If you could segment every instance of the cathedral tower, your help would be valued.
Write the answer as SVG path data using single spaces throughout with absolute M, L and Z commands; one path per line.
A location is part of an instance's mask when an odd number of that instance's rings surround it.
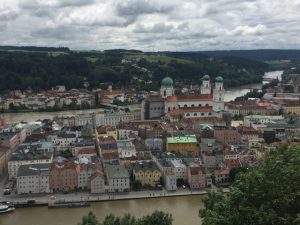
M 169 96 L 173 96 L 174 94 L 173 81 L 170 77 L 166 77 L 162 80 L 162 84 L 160 90 L 160 94 L 162 98 L 165 98 Z
M 204 75 L 202 79 L 201 90 L 201 94 L 211 94 L 211 90 L 210 79 L 209 75 Z
M 218 76 L 215 80 L 215 86 L 213 90 L 213 111 L 215 112 L 219 112 L 224 111 L 224 99 L 225 91 L 223 87 L 223 78 L 220 76 Z

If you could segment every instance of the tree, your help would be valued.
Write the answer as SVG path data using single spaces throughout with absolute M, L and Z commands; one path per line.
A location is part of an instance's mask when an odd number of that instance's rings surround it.
M 172 225 L 172 215 L 161 211 L 156 211 L 151 214 L 143 217 L 139 219 L 137 219 L 133 216 L 129 214 L 125 214 L 125 215 L 120 217 L 115 215 L 111 214 L 105 217 L 104 221 L 101 223 L 98 222 L 95 216 L 91 211 L 88 215 L 89 216 L 84 216 L 81 223 L 77 224 L 80 225 Z
M 231 183 L 232 182 L 234 181 L 238 174 L 242 172 L 246 172 L 247 170 L 247 168 L 243 167 L 236 167 L 231 169 L 229 175 Z
M 99 224 L 96 217 L 94 213 L 90 211 L 86 217 L 85 215 L 82 219 L 81 223 L 77 224 L 80 225 L 99 225 Z
M 161 211 L 156 211 L 150 215 L 148 215 L 144 217 L 139 221 L 138 225 L 172 225 L 172 220 L 173 222 L 172 216 L 171 214 L 165 213 Z
M 142 184 L 140 180 L 133 179 L 132 184 L 133 191 L 134 190 L 140 190 L 142 188 Z
M 299 225 L 300 219 L 300 197 L 299 193 L 300 181 L 300 146 L 292 147 L 283 146 L 274 151 L 270 152 L 266 161 L 251 169 L 246 173 L 240 173 L 232 185 L 228 194 L 223 194 L 219 192 L 209 193 L 204 202 L 205 208 L 200 210 L 199 215 L 203 218 L 202 225 L 294 225 Z

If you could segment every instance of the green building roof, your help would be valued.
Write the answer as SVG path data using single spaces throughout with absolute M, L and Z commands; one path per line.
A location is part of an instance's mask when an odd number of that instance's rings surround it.
M 184 136 L 168 137 L 167 140 L 167 144 L 183 143 L 198 143 L 198 142 L 195 135 L 190 135 L 192 136 Z
M 106 168 L 106 174 L 108 178 L 129 178 L 129 174 L 127 170 L 124 166 L 120 165 L 108 165 Z
M 223 82 L 223 78 L 221 76 L 217 76 L 219 77 L 216 77 L 215 82 L 219 82 L 222 83 Z
M 162 86 L 167 87 L 172 87 L 173 86 L 173 82 L 172 78 L 169 77 L 165 77 L 162 81 Z
M 204 75 L 202 78 L 202 80 L 209 81 L 210 80 L 210 76 L 208 75 Z

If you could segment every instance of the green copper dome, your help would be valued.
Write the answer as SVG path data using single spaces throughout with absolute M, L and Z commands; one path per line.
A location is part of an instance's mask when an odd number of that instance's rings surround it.
M 173 82 L 172 78 L 169 77 L 165 77 L 162 81 L 162 86 L 167 87 L 172 87 L 173 86 Z
M 223 82 L 223 78 L 221 76 L 217 76 L 219 77 L 216 77 L 215 82 L 223 83 L 221 82 Z
M 209 81 L 210 80 L 210 76 L 208 75 L 204 75 L 202 78 L 202 80 Z

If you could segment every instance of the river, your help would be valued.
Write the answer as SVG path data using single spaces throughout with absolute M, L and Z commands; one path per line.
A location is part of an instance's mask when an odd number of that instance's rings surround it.
M 77 225 L 81 220 L 82 216 L 86 215 L 90 211 L 95 213 L 99 221 L 102 221 L 106 215 L 112 213 L 116 215 L 122 215 L 126 213 L 130 213 L 138 218 L 151 213 L 156 210 L 167 212 L 172 214 L 174 220 L 173 225 L 201 225 L 201 220 L 198 216 L 198 209 L 204 206 L 202 202 L 203 196 L 198 195 L 196 196 L 187 196 L 149 199 L 127 200 L 91 203 L 91 207 L 85 208 L 75 208 L 53 209 L 49 209 L 46 207 L 29 208 L 17 209 L 12 213 L 2 214 L 0 216 L 0 225 L 15 225 L 19 224 L 24 225 Z

